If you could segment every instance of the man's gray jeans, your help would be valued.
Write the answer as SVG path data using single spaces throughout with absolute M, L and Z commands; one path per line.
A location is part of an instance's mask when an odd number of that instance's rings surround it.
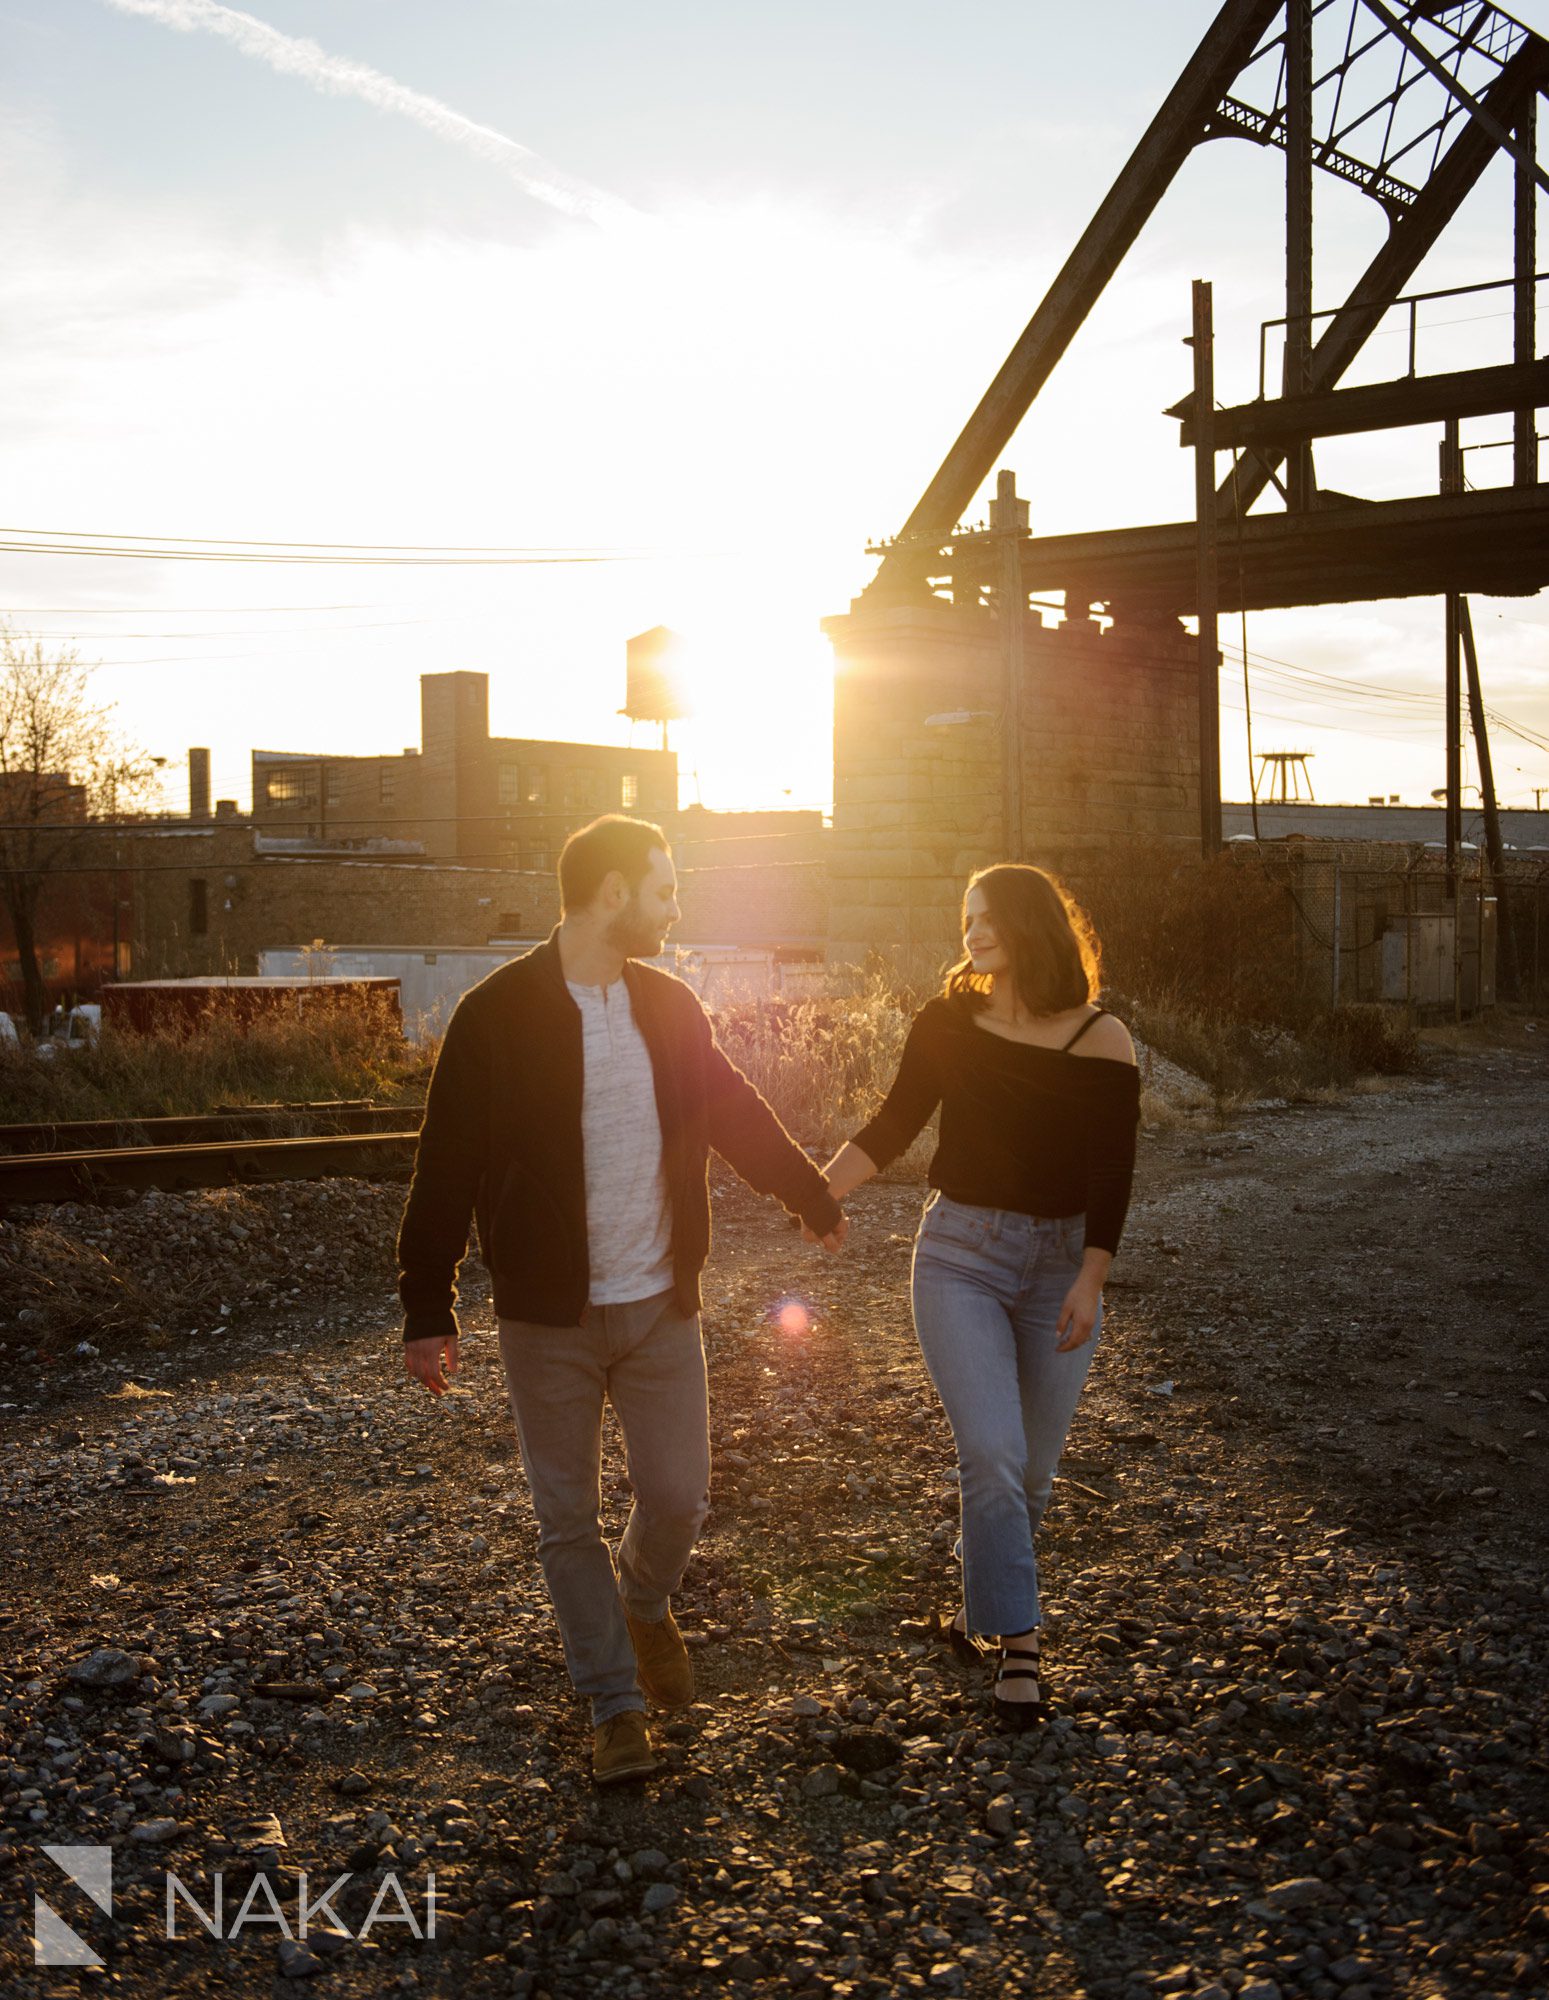
M 578 1693 L 590 1697 L 595 1725 L 629 1709 L 645 1708 L 624 1613 L 653 1622 L 665 1616 L 708 1511 L 709 1449 L 706 1372 L 699 1318 L 683 1316 L 671 1291 L 642 1301 L 590 1306 L 585 1327 L 557 1328 L 501 1319 L 498 1333 L 522 1458 L 539 1524 L 539 1557 L 558 1621 L 569 1674 Z M 622 1430 L 634 1499 L 615 1568 L 600 1527 L 601 1425 L 605 1400 L 611 1400 Z

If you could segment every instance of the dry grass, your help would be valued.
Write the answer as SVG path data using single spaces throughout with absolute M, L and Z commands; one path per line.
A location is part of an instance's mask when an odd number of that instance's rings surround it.
M 1140 1036 L 1206 1085 L 1213 1109 L 1221 1116 L 1247 1103 L 1270 1098 L 1313 1103 L 1344 1092 L 1368 1075 L 1391 1077 L 1417 1068 L 1420 1060 L 1418 1039 L 1399 1013 L 1377 1006 L 1345 1007 L 1333 1013 L 1303 1014 L 1294 1027 L 1206 1012 L 1173 995 L 1159 1001 L 1133 1000 L 1119 1006 Z
M 743 1003 L 716 1011 L 716 1035 L 723 1049 L 772 1105 L 787 1128 L 804 1145 L 826 1156 L 876 1113 L 894 1078 L 908 1030 L 922 997 L 893 987 L 880 972 L 850 977 L 835 974 L 829 991 L 818 997 Z M 928 1158 L 932 1142 L 924 1135 L 896 1165 L 897 1172 L 910 1173 Z
M 202 1114 L 225 1106 L 354 1098 L 393 1102 L 421 1099 L 429 1073 L 430 1053 L 406 1046 L 397 1023 L 379 1007 L 360 999 L 307 1017 L 262 1017 L 242 1026 L 215 1017 L 189 1034 L 170 1029 L 139 1035 L 106 1027 L 96 1045 L 47 1058 L 26 1047 L 0 1046 L 0 1122 L 38 1122 Z

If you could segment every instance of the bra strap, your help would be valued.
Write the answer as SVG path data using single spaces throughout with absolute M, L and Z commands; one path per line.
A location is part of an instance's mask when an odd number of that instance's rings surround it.
M 1067 1052 L 1073 1047 L 1096 1021 L 1109 1011 L 1101 1006 L 1080 1025 L 1062 1047 L 1060 1052 Z

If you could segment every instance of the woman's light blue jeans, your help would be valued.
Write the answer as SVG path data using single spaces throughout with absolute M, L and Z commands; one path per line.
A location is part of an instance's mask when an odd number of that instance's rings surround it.
M 1054 1473 L 1096 1348 L 1097 1334 L 1077 1349 L 1058 1353 L 1056 1325 L 1064 1299 L 1082 1264 L 1085 1217 L 1047 1218 L 959 1203 L 935 1192 L 927 1203 L 915 1243 L 911 1298 L 919 1346 L 952 1428 L 959 1465 L 964 1603 L 968 1630 L 978 1634 L 1021 1634 L 1041 1622 L 1034 1539 L 1049 1500 Z

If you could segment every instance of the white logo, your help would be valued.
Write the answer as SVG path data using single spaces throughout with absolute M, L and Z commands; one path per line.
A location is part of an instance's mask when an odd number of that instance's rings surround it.
M 103 1967 L 104 1961 L 58 1914 L 43 1897 L 34 1894 L 34 1963 L 42 1966 Z M 44 1845 L 43 1850 L 106 1915 L 112 1915 L 112 1849 L 106 1845 Z
M 227 1920 L 223 1872 L 217 1869 L 213 1877 L 213 1903 L 207 1911 L 182 1879 L 168 1870 L 165 1875 L 164 1936 L 178 1938 L 179 1900 L 209 1935 L 221 1941 L 238 1937 L 247 1926 L 273 1925 L 283 1937 L 306 1939 L 321 1915 L 330 1934 L 368 1944 L 373 1927 L 390 1924 L 404 1925 L 416 1939 L 436 1939 L 436 1877 L 427 1873 L 423 1924 L 413 1909 L 395 1872 L 389 1872 L 378 1886 L 367 1915 L 356 1933 L 342 1922 L 332 1902 L 355 1878 L 347 1872 L 336 1877 L 321 1895 L 309 1892 L 307 1871 L 298 1871 L 295 1928 L 263 1870 L 254 1875 L 236 1913 Z M 100 1968 L 105 1962 L 41 1895 L 34 1894 L 34 1961 L 36 1965 Z M 44 1845 L 42 1850 L 108 1917 L 112 1915 L 112 1849 L 106 1845 Z

